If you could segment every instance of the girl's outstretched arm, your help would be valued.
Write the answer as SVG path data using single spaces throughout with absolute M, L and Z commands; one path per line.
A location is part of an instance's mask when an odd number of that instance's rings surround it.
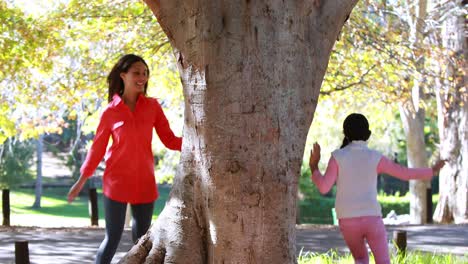
M 437 174 L 442 167 L 444 166 L 445 162 L 444 160 L 440 160 L 434 164 L 433 168 L 408 168 L 404 166 L 400 165 L 396 163 L 384 156 L 383 155 L 377 167 L 377 173 L 384 173 L 406 181 L 414 179 L 429 180 L 431 179 L 433 175 Z
M 320 144 L 315 143 L 311 151 L 311 155 L 309 163 L 311 170 L 312 175 L 311 176 L 312 181 L 314 182 L 319 190 L 319 192 L 323 194 L 328 193 L 336 181 L 338 173 L 338 165 L 335 159 L 331 157 L 328 164 L 325 175 L 323 177 L 318 168 L 318 163 L 320 160 Z

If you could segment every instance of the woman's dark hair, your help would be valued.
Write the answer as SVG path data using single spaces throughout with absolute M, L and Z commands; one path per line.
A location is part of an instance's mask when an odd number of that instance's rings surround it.
M 123 72 L 127 72 L 134 63 L 138 62 L 142 62 L 146 67 L 148 71 L 148 77 L 149 75 L 149 68 L 147 64 L 144 59 L 139 56 L 132 54 L 127 54 L 120 58 L 118 62 L 114 66 L 108 76 L 107 80 L 109 88 L 108 93 L 108 102 L 111 102 L 114 94 L 122 95 L 124 91 L 124 84 L 122 79 L 119 75 Z M 146 95 L 148 83 L 145 83 L 144 94 Z
M 365 141 L 369 139 L 371 132 L 369 129 L 369 125 L 368 121 L 364 115 L 357 113 L 352 113 L 346 117 L 343 123 L 343 129 L 344 137 L 343 142 L 341 148 L 345 147 L 347 145 L 354 140 L 360 140 Z

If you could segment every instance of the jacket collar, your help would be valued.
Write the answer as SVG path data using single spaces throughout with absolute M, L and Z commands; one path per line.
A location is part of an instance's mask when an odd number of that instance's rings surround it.
M 353 140 L 350 144 L 350 146 L 354 146 L 365 147 L 367 146 L 367 141 L 359 140 Z
M 117 94 L 114 94 L 111 103 L 110 101 L 110 106 L 111 106 L 115 107 L 121 103 L 123 103 L 123 101 L 121 97 L 116 93 Z
M 114 94 L 111 103 L 110 101 L 110 106 L 112 107 L 116 107 L 120 104 L 124 104 L 123 99 L 117 94 L 118 93 Z M 145 100 L 145 95 L 141 94 L 140 94 L 138 98 L 137 103 L 138 104 Z

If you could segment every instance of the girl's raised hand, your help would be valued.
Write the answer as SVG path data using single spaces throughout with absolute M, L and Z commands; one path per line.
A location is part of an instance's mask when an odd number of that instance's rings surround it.
M 321 156 L 321 149 L 319 144 L 318 143 L 314 143 L 313 147 L 311 150 L 310 158 L 309 162 L 309 166 L 310 166 L 312 172 L 318 169 L 318 164 L 320 160 Z
M 444 166 L 446 161 L 444 160 L 439 160 L 432 166 L 433 174 L 434 175 L 435 175 L 439 173 L 440 169 Z

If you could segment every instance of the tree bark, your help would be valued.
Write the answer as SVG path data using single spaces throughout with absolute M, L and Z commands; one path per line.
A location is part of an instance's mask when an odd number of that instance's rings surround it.
M 400 113 L 406 137 L 407 147 L 407 151 L 408 167 L 414 168 L 419 167 L 427 167 L 427 157 L 425 147 L 426 147 L 424 137 L 424 123 L 425 113 L 424 109 L 420 108 L 416 110 L 414 106 L 413 102 L 408 101 L 400 106 Z M 427 223 L 427 212 L 426 203 L 428 198 L 426 190 L 427 190 L 429 182 L 420 180 L 409 180 L 409 191 L 411 196 L 410 203 L 410 215 L 412 224 L 420 224 Z
M 146 0 L 168 37 L 175 51 L 184 90 L 185 108 L 184 139 L 180 164 L 169 199 L 162 213 L 151 229 L 119 263 L 296 263 L 295 240 L 296 203 L 297 187 L 307 133 L 310 126 L 331 50 L 347 16 L 357 1 L 325 0 L 319 8 L 311 1 L 185 1 L 177 0 L 155 1 Z
M 439 200 L 434 216 L 435 221 L 443 223 L 468 223 L 468 104 L 467 77 L 466 78 L 468 51 L 466 33 L 466 21 L 463 15 L 459 15 L 452 13 L 443 24 L 442 31 L 443 47 L 445 51 L 444 61 L 443 65 L 446 65 L 446 69 L 443 73 L 443 77 L 437 85 L 437 98 L 440 141 L 440 157 L 447 160 L 446 166 L 441 170 L 439 178 L 440 193 Z M 455 1 L 460 9 L 466 8 L 466 1 Z M 447 2 L 450 4 L 454 2 Z
M 42 186 L 42 164 L 43 144 L 43 134 L 39 135 L 38 139 L 36 143 L 36 148 L 37 160 L 36 165 L 37 163 L 36 170 L 36 174 L 35 193 L 35 200 L 32 206 L 34 208 L 41 208 L 41 200 L 43 187 Z
M 413 85 L 411 95 L 409 100 L 400 105 L 400 113 L 406 137 L 407 149 L 408 166 L 413 168 L 418 167 L 427 167 L 427 162 L 426 145 L 424 137 L 424 131 L 425 111 L 420 105 L 424 97 L 422 90 L 422 84 L 424 83 L 423 76 L 417 74 L 413 76 Z M 430 181 L 414 180 L 409 180 L 409 191 L 411 196 L 410 203 L 410 216 L 412 224 L 420 224 L 427 223 L 427 200 L 432 198 L 427 196 L 427 189 L 430 188 Z M 408 2 L 408 19 L 410 27 L 410 41 L 412 46 L 419 47 L 423 39 L 422 32 L 423 32 L 427 13 L 427 0 L 418 0 L 416 5 Z M 424 68 L 424 56 L 414 57 L 415 64 L 417 68 L 417 72 L 422 72 Z

